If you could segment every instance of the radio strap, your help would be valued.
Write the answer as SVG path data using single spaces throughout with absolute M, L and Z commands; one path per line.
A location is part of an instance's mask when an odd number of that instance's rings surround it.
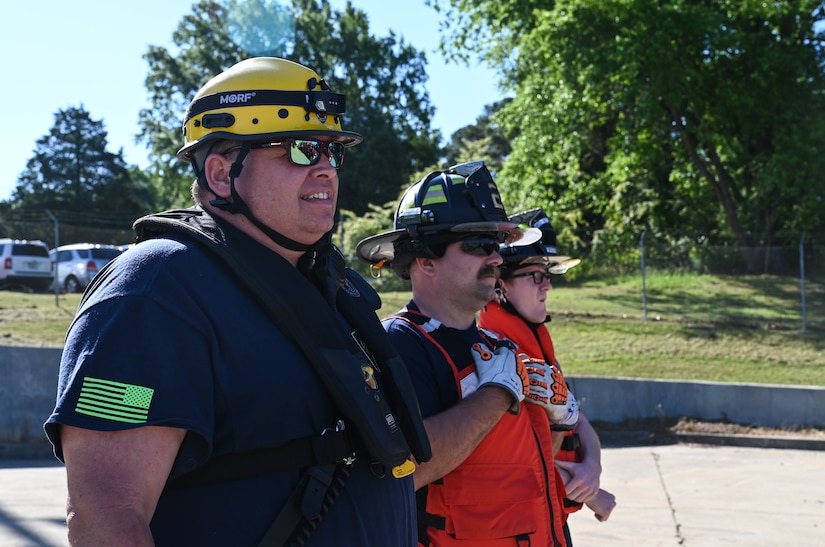
M 316 279 L 314 283 L 285 261 L 270 275 L 279 281 L 277 285 L 260 278 L 246 257 L 227 244 L 226 235 L 216 221 L 200 207 L 170 211 L 139 218 L 133 226 L 140 241 L 172 233 L 184 235 L 216 254 L 259 301 L 275 325 L 297 345 L 316 371 L 330 396 L 371 456 L 388 467 L 395 467 L 405 462 L 411 452 L 420 463 L 431 459 L 431 450 L 409 376 L 375 317 L 375 307 L 365 297 L 375 292 L 354 272 L 340 269 L 328 256 L 344 258 L 330 245 L 327 253 L 311 256 L 308 270 Z M 304 542 L 298 537 L 308 529 L 294 530 L 304 516 L 311 532 L 332 504 L 349 472 L 347 466 L 322 461 L 310 468 L 288 502 L 273 522 L 260 545 L 282 545 L 293 532 L 298 546 Z M 380 365 L 383 392 L 366 390 L 360 365 L 341 333 L 341 324 L 333 313 L 336 306 L 366 343 Z M 222 463 L 206 463 L 214 467 L 201 472 L 201 481 L 212 472 L 225 481 L 240 478 L 230 469 L 237 469 L 236 461 L 255 461 L 247 451 L 227 456 Z M 256 474 L 278 471 L 277 465 L 261 463 Z M 197 484 L 196 475 L 187 480 L 187 476 L 181 477 L 182 484 Z M 292 469 L 303 466 L 306 462 L 294 462 Z

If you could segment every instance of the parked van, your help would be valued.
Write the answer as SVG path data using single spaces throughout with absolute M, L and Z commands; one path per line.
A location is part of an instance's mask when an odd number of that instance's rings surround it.
M 58 288 L 66 292 L 80 292 L 88 285 L 96 274 L 110 261 L 123 252 L 117 246 L 111 245 L 84 243 L 63 245 L 49 251 L 57 272 L 56 283 Z
M 46 290 L 52 282 L 53 272 L 48 247 L 44 242 L 37 240 L 20 240 L 3 237 L 0 241 L 0 287 L 4 288 L 18 285 L 22 285 L 37 290 Z

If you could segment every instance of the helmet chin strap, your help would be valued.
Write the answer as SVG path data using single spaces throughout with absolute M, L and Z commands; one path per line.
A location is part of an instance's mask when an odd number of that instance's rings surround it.
M 229 176 L 232 201 L 231 202 L 223 198 L 217 198 L 208 202 L 214 207 L 232 214 L 240 214 L 246 217 L 271 240 L 280 246 L 293 251 L 305 252 L 311 249 L 317 242 L 309 245 L 298 242 L 276 231 L 257 219 L 248 206 L 237 192 L 235 186 L 235 178 L 240 175 L 243 165 L 243 161 L 251 149 L 251 143 L 245 143 L 240 149 L 236 158 L 230 169 Z M 198 175 L 203 177 L 208 189 L 208 184 L 202 172 Z
M 496 292 L 498 297 L 498 301 L 501 306 L 512 314 L 515 315 L 521 319 L 534 330 L 541 326 L 544 323 L 551 322 L 551 316 L 547 314 L 543 323 L 536 323 L 525 318 L 506 297 L 499 281 L 497 283 Z

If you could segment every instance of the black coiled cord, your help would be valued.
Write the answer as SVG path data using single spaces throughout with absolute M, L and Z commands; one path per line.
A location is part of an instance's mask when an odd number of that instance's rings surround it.
M 342 490 L 347 479 L 350 475 L 351 471 L 351 465 L 339 464 L 334 472 L 331 483 L 325 494 L 321 509 L 318 517 L 310 520 L 305 517 L 301 517 L 301 521 L 285 545 L 288 547 L 302 547 L 329 511 Z

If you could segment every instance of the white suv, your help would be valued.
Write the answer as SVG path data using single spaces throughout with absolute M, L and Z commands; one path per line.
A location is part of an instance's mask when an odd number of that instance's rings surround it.
M 52 260 L 55 264 L 57 273 L 56 280 L 57 287 L 66 292 L 80 292 L 87 286 L 95 275 L 110 261 L 123 252 L 117 246 L 85 243 L 60 246 L 49 251 Z
M 48 247 L 44 242 L 37 240 L 22 240 L 3 238 L 0 241 L 0 287 L 8 287 L 16 285 L 24 285 L 36 290 L 46 290 L 52 281 L 53 273 Z

